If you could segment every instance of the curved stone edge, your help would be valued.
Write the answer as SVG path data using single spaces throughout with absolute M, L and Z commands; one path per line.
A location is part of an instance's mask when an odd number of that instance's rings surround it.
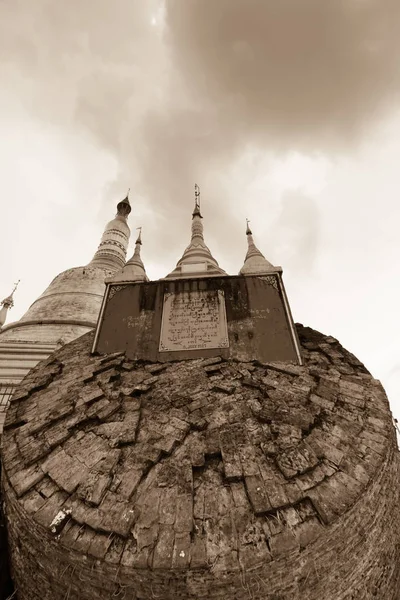
M 197 599 L 225 599 L 246 600 L 250 598 L 262 600 L 297 600 L 306 596 L 308 600 L 342 600 L 346 599 L 367 600 L 375 596 L 382 600 L 393 600 L 400 586 L 399 491 L 393 485 L 400 476 L 398 453 L 392 451 L 385 460 L 379 475 L 362 498 L 338 521 L 327 529 L 324 536 L 312 541 L 303 552 L 293 552 L 274 561 L 248 570 L 223 573 L 209 569 L 164 571 L 133 568 L 129 565 L 105 564 L 95 552 L 87 553 L 92 537 L 87 531 L 81 538 L 81 551 L 73 550 L 58 543 L 51 534 L 32 521 L 4 479 L 3 484 L 7 497 L 7 515 L 11 548 L 20 600 L 52 600 L 64 598 L 66 591 L 70 600 L 90 600 L 127 594 L 129 598 L 157 598 L 172 600 L 177 597 Z

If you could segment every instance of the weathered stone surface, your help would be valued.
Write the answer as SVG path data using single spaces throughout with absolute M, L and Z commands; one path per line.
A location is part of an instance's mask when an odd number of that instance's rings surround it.
M 399 486 L 399 462 L 388 403 L 379 383 L 335 340 L 303 327 L 298 328 L 304 356 L 304 367 L 284 363 L 234 362 L 215 357 L 163 364 L 126 361 L 123 355 L 104 357 L 90 356 L 91 335 L 57 351 L 56 360 L 30 373 L 13 400 L 4 435 L 3 484 L 13 565 L 20 600 L 105 600 L 112 597 L 138 599 L 256 600 L 350 600 L 397 600 L 400 583 Z

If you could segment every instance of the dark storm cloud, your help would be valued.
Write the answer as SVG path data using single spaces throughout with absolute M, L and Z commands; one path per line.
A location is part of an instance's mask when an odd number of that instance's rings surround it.
M 102 0 L 71 0 L 67 3 L 38 0 L 31 2 L 27 0 L 3 0 L 0 4 L 0 56 L 3 72 L 6 77 L 11 69 L 20 79 L 10 80 L 17 85 L 15 90 L 30 111 L 61 123 L 68 112 L 85 122 L 96 134 L 100 142 L 114 149 L 118 148 L 122 130 L 129 125 L 129 118 L 134 116 L 136 102 L 131 100 L 149 87 L 146 80 L 148 74 L 152 76 L 152 56 L 154 48 L 151 32 L 150 16 L 158 4 L 157 0 L 142 2 L 138 0 L 118 0 L 114 2 Z M 127 109 L 130 103 L 132 110 Z
M 141 138 L 146 140 L 147 152 L 139 158 L 146 194 L 155 198 L 158 186 L 172 192 L 171 201 L 182 205 L 192 180 L 203 181 L 215 218 L 229 227 L 227 209 L 231 189 L 227 194 L 215 184 L 219 177 L 249 146 L 263 152 L 284 152 L 292 148 L 307 152 L 346 152 L 365 136 L 397 104 L 400 87 L 400 70 L 397 62 L 400 52 L 400 3 L 396 0 L 352 0 L 329 2 L 318 0 L 222 0 L 211 2 L 200 0 L 166 0 L 164 39 L 173 65 L 163 106 L 150 111 L 141 128 Z M 302 219 L 311 217 L 310 226 L 318 227 L 318 219 L 310 216 L 311 207 L 298 198 L 307 215 L 298 210 L 298 222 L 290 224 L 302 231 Z M 310 252 L 316 248 L 317 237 L 309 232 Z M 282 210 L 289 219 L 287 200 L 283 200 Z
M 215 2 L 167 0 L 167 39 L 173 51 L 175 62 L 191 89 L 206 102 L 217 107 L 226 126 L 239 131 L 243 137 L 267 144 L 326 148 L 335 143 L 341 145 L 348 139 L 359 134 L 388 107 L 398 100 L 400 81 L 399 59 L 400 49 L 400 3 L 396 0 L 336 0 L 332 2 L 317 0 L 220 0 Z
M 154 209 L 153 233 L 157 232 L 158 247 L 175 246 L 176 228 L 189 226 L 181 206 L 190 204 L 194 181 L 199 182 L 217 223 L 225 223 L 228 245 L 234 218 L 229 208 L 231 190 L 220 178 L 248 148 L 266 153 L 290 150 L 330 152 L 342 151 L 369 131 L 398 101 L 400 82 L 398 60 L 400 53 L 400 1 L 392 0 L 165 0 L 163 27 L 151 25 L 152 19 L 160 20 L 159 0 L 102 0 L 58 2 L 43 0 L 4 0 L 0 5 L 0 53 L 3 78 L 31 113 L 44 120 L 50 120 L 70 130 L 88 130 L 98 145 L 113 153 L 119 165 L 117 181 L 111 182 L 104 194 L 110 199 L 131 185 Z M 307 211 L 306 200 L 283 199 L 282 214 L 290 220 L 296 202 Z M 173 217 L 175 230 L 160 226 Z M 297 207 L 300 226 L 304 213 Z

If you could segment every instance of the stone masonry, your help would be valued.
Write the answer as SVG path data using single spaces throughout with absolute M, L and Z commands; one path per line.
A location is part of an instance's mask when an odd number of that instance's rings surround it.
M 357 359 L 332 338 L 297 325 L 305 366 L 283 363 L 243 362 L 213 358 L 160 363 L 127 360 L 124 355 L 90 356 L 92 332 L 62 348 L 28 374 L 14 396 L 8 412 L 3 437 L 3 489 L 14 577 L 19 600 L 148 600 L 152 599 L 233 600 L 400 600 L 400 530 L 399 457 L 388 402 L 383 389 Z

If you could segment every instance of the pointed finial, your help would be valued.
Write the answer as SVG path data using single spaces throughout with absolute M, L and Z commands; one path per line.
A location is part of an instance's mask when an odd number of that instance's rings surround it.
M 14 293 L 18 287 L 18 286 L 20 282 L 20 278 L 14 285 L 14 287 L 12 291 L 11 295 L 12 297 Z
M 18 280 L 14 285 L 13 289 L 10 295 L 8 296 L 3 300 L 0 303 L 1 306 L 7 306 L 10 308 L 12 308 L 14 304 L 13 299 L 13 295 L 17 288 L 20 282 L 20 280 Z
M 197 217 L 198 215 L 201 219 L 202 217 L 200 210 L 200 188 L 198 184 L 196 182 L 195 184 L 195 206 L 194 210 L 192 214 L 193 217 L 197 215 Z
M 18 280 L 14 285 L 14 287 L 10 295 L 0 302 L 0 329 L 2 328 L 5 323 L 7 317 L 7 313 L 9 309 L 10 309 L 14 306 L 13 295 L 17 288 L 20 282 L 20 280 Z
M 252 232 L 249 226 L 250 221 L 247 217 L 246 220 L 246 235 L 252 235 Z
M 135 244 L 140 244 L 141 246 L 142 242 L 141 237 L 142 228 L 141 226 L 136 228 L 136 229 L 139 230 L 139 233 L 136 241 Z
M 129 200 L 129 196 L 130 188 L 128 188 L 128 191 L 126 197 L 117 204 L 117 216 L 121 216 L 125 218 L 127 218 L 127 217 L 131 211 L 131 208 Z

